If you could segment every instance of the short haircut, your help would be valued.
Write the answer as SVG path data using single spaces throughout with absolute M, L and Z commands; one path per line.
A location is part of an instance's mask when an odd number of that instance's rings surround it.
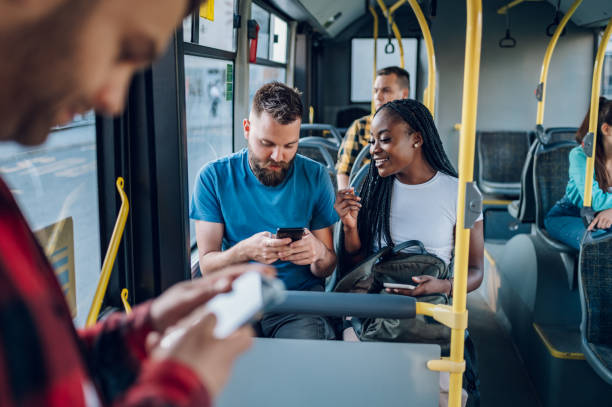
M 289 124 L 302 117 L 303 111 L 303 105 L 300 96 L 300 92 L 296 89 L 290 87 L 280 82 L 275 81 L 264 85 L 258 89 L 254 96 L 252 104 L 252 112 L 259 117 L 264 111 L 273 117 L 276 122 L 283 125 Z
M 397 66 L 389 66 L 391 67 L 386 67 L 379 70 L 376 73 L 377 76 L 381 76 L 386 75 L 395 74 L 397 78 L 397 82 L 400 88 L 406 89 L 410 89 L 410 77 L 409 72 L 402 68 Z

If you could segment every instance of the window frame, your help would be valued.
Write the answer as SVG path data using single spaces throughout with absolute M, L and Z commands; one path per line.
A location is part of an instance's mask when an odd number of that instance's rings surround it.
M 281 68 L 285 68 L 285 83 L 287 79 L 288 58 L 289 59 L 291 45 L 289 40 L 290 38 L 290 18 L 286 14 L 275 8 L 261 1 L 253 0 L 251 4 L 255 4 L 259 7 L 270 13 L 270 21 L 269 25 L 271 26 L 271 18 L 273 14 L 278 18 L 284 21 L 287 25 L 287 37 L 285 55 L 286 55 L 284 63 L 279 62 L 271 60 L 269 57 L 270 51 L 268 54 L 268 58 L 261 58 L 257 57 L 254 64 L 274 67 Z

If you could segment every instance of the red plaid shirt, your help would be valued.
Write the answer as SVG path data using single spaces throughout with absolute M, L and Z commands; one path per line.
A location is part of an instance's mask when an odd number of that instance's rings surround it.
M 89 406 L 98 404 L 120 406 L 210 406 L 210 397 L 193 371 L 176 362 L 148 360 L 145 348 L 145 337 L 152 330 L 149 315 L 150 303 L 136 307 L 130 317 L 117 313 L 92 328 L 77 332 L 74 328 L 68 307 L 52 269 L 26 222 L 6 185 L 0 179 L 0 407 L 25 406 Z

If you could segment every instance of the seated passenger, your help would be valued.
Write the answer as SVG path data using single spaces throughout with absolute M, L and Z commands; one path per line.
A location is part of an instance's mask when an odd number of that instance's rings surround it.
M 206 275 L 231 264 L 252 261 L 276 265 L 279 276 L 289 290 L 324 291 L 324 278 L 333 272 L 336 260 L 332 239 L 332 228 L 338 218 L 334 210 L 334 194 L 332 184 L 324 167 L 317 162 L 296 154 L 303 108 L 299 93 L 283 84 L 275 82 L 262 86 L 255 94 L 249 118 L 242 123 L 249 148 L 207 164 L 198 174 L 191 203 L 190 217 L 195 220 L 200 269 Z M 266 314 L 260 323 L 265 337 L 316 339 L 334 339 L 333 329 L 326 318 L 315 316 Z M 303 238 L 292 243 L 291 238 L 275 239 L 276 228 L 305 227 Z
M 338 189 L 343 189 L 349 187 L 349 176 L 355 160 L 360 151 L 368 144 L 372 115 L 368 115 L 354 121 L 348 129 L 338 153 L 336 168 Z M 402 68 L 394 66 L 379 69 L 374 83 L 373 96 L 376 110 L 389 101 L 409 98 L 410 92 L 410 77 L 408 72 Z M 365 159 L 363 165 L 370 161 Z
M 580 216 L 580 210 L 583 205 L 583 198 L 585 186 L 586 163 L 587 157 L 582 146 L 577 146 L 569 153 L 569 179 L 566 189 L 565 196 L 552 207 L 546 216 L 544 221 L 547 232 L 552 237 L 578 250 L 583 236 L 586 229 Z M 599 103 L 599 114 L 597 128 L 598 129 L 592 193 L 592 208 L 597 214 L 587 230 L 609 230 L 612 225 L 612 101 L 601 96 Z M 576 135 L 576 140 L 581 144 L 588 131 L 590 114 L 588 111 Z
M 385 246 L 391 246 L 409 240 L 420 240 L 428 252 L 439 257 L 449 266 L 453 254 L 458 182 L 457 174 L 447 157 L 431 115 L 425 106 L 416 101 L 406 99 L 386 103 L 373 117 L 370 140 L 370 152 L 374 160 L 358 198 L 352 189 L 341 190 L 337 193 L 335 206 L 343 225 L 345 250 L 350 254 L 363 258 Z M 473 291 L 480 286 L 483 276 L 483 259 L 484 247 L 482 218 L 478 219 L 471 231 L 468 277 L 468 291 Z M 426 276 L 414 277 L 415 290 L 395 289 L 387 290 L 394 293 L 415 296 L 437 293 L 452 295 L 452 280 L 439 280 Z
M 369 143 L 373 163 L 357 198 L 352 188 L 338 191 L 335 206 L 343 225 L 345 250 L 357 260 L 368 256 L 382 247 L 391 246 L 410 240 L 420 240 L 429 253 L 437 256 L 450 266 L 454 247 L 454 232 L 456 225 L 458 179 L 455 171 L 446 154 L 429 110 L 417 101 L 405 99 L 389 102 L 380 108 L 373 117 Z M 467 291 L 471 292 L 479 287 L 483 278 L 484 252 L 483 225 L 482 214 L 471 229 L 469 250 Z M 412 289 L 386 288 L 388 293 L 415 296 L 443 293 L 452 296 L 452 280 L 435 278 L 427 275 L 413 277 L 416 287 Z M 464 375 L 464 387 L 469 395 L 470 405 L 479 405 L 478 377 L 475 348 L 468 336 L 465 343 L 466 371 Z M 441 393 L 440 397 L 441 405 L 445 405 L 448 388 L 448 375 L 443 373 L 440 377 Z M 345 340 L 358 340 L 353 328 L 346 328 L 343 334 Z M 466 403 L 464 393 L 462 405 Z

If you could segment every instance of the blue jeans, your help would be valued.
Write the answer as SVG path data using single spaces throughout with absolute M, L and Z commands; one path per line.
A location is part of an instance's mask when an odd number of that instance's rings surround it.
M 280 314 L 266 313 L 263 317 L 260 323 L 264 337 L 292 339 L 316 339 L 331 340 L 335 339 L 335 333 L 331 324 L 327 318 L 321 316 L 311 315 L 285 314 Z M 308 291 L 317 291 L 321 292 L 325 290 L 322 285 L 316 285 L 308 289 Z
M 549 211 L 544 220 L 546 230 L 551 237 L 579 251 L 582 239 L 586 228 L 580 216 L 580 208 L 575 205 L 565 198 L 561 198 Z M 593 238 L 612 230 L 612 228 L 606 230 L 598 230 L 593 233 Z

